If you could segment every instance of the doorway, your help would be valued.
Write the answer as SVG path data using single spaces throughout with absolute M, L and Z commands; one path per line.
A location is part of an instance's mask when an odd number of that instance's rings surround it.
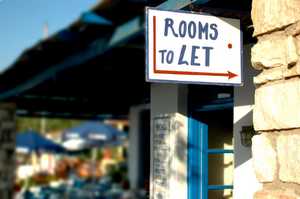
M 189 88 L 189 148 L 188 156 L 189 178 L 189 199 L 201 198 L 202 199 L 228 199 L 232 198 L 233 182 L 233 170 L 234 166 L 233 161 L 234 157 L 233 144 L 233 87 L 215 86 L 201 86 L 191 85 Z

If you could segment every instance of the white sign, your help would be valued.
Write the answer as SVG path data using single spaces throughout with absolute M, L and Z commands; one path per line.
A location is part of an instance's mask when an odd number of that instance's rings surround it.
M 223 84 L 238 85 L 242 84 L 242 57 L 242 41 L 240 27 L 240 21 L 236 19 L 223 18 L 200 14 L 157 10 L 148 8 L 147 11 L 147 51 L 146 55 L 147 59 L 147 63 L 146 80 L 152 82 L 178 82 L 202 84 Z

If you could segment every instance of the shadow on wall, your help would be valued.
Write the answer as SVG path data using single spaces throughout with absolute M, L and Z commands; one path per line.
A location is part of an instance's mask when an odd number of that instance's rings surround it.
M 243 69 L 244 81 L 244 86 L 234 88 L 234 149 L 235 153 L 234 168 L 234 197 L 237 198 L 252 199 L 255 192 L 261 188 L 261 184 L 257 180 L 253 169 L 251 147 L 246 147 L 241 144 L 241 131 L 243 126 L 253 126 L 253 121 L 252 119 L 253 115 L 253 111 L 254 97 L 255 87 L 253 83 L 253 77 L 257 75 L 258 71 L 256 71 L 251 67 L 250 58 L 250 54 L 252 45 L 244 46 L 244 65 Z
M 234 141 L 235 139 L 234 145 L 234 149 L 236 153 L 235 158 L 235 168 L 241 165 L 247 161 L 252 158 L 251 151 L 251 147 L 242 146 L 240 133 L 243 126 L 249 126 L 253 125 L 252 116 L 253 118 L 253 111 L 254 97 L 255 87 L 253 81 L 253 77 L 257 75 L 259 72 L 255 70 L 251 67 L 251 49 L 252 45 L 244 46 L 244 65 L 243 70 L 244 84 L 242 87 L 238 87 L 234 88 Z
M 241 136 L 240 132 L 242 131 L 242 127 L 252 125 L 253 110 L 251 105 L 247 106 L 243 106 L 239 107 L 239 111 L 244 112 L 246 112 L 245 115 L 236 122 L 234 124 L 234 130 L 235 134 L 234 138 L 235 138 L 234 146 L 234 150 L 237 151 L 238 151 L 238 155 L 235 156 L 234 165 L 235 168 L 239 167 L 241 165 L 246 162 L 250 159 L 252 158 L 251 149 L 251 147 L 246 147 L 241 144 Z

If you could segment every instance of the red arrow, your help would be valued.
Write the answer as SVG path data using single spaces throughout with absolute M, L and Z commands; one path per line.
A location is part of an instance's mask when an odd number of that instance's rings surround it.
M 237 76 L 239 76 L 238 75 L 229 71 L 226 72 L 228 73 L 219 73 L 205 72 L 201 72 L 183 71 L 177 71 L 165 70 L 161 70 L 157 69 L 156 60 L 156 16 L 153 16 L 153 67 L 154 71 L 153 72 L 157 74 L 172 74 L 185 75 L 189 75 L 208 76 L 219 76 L 228 77 L 228 79 L 231 79 Z
M 184 71 L 179 71 L 163 70 L 158 70 L 154 68 L 154 73 L 159 74 L 171 74 L 186 75 L 190 75 L 207 76 L 221 76 L 228 77 L 228 79 L 231 79 L 237 76 L 238 76 L 238 75 L 229 71 L 226 72 L 228 73 L 221 73 L 205 72 L 200 72 Z
M 237 76 L 238 76 L 238 75 L 229 71 L 227 71 L 228 73 L 228 79 L 231 79 Z

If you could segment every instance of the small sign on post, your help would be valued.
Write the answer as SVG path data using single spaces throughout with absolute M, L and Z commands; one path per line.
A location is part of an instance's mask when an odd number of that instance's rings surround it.
M 242 38 L 240 28 L 240 21 L 236 19 L 222 18 L 208 15 L 183 12 L 165 11 L 149 8 L 147 8 L 146 15 L 146 33 L 147 39 L 146 46 L 146 80 L 150 82 L 166 82 L 199 84 L 242 85 Z
M 151 135 L 152 144 L 151 145 L 151 165 L 150 199 L 186 199 L 188 195 L 188 190 L 187 173 L 188 168 L 187 163 L 188 156 L 187 151 L 188 151 L 187 142 L 187 121 L 186 117 L 177 113 L 178 114 L 167 114 L 155 116 L 153 120 L 153 132 Z

